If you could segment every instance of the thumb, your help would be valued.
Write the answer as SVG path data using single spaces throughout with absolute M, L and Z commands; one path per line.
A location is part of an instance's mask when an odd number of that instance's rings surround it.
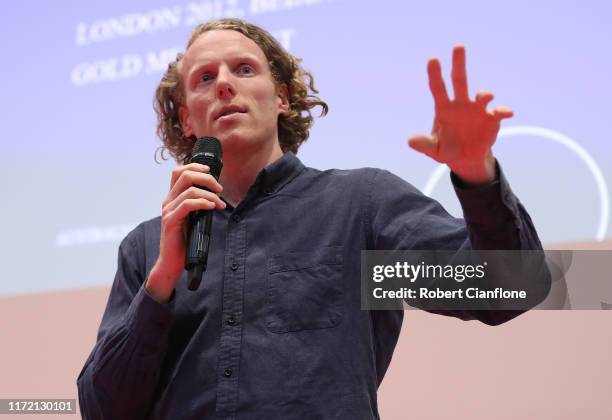
M 413 136 L 408 139 L 408 143 L 411 148 L 434 159 L 437 154 L 438 149 L 438 145 L 436 141 L 432 137 L 428 136 L 420 135 L 416 135 L 418 136 Z

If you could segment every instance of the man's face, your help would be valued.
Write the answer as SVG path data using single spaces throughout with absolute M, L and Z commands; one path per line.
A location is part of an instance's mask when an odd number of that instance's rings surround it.
M 288 110 L 288 102 L 285 87 L 277 88 L 273 80 L 266 56 L 255 42 L 238 32 L 231 30 L 213 30 L 200 35 L 187 51 L 181 63 L 180 71 L 185 91 L 185 105 L 179 109 L 183 131 L 188 136 L 194 135 L 198 138 L 207 135 L 219 138 L 226 152 L 234 153 L 245 152 L 252 153 L 258 149 L 278 142 L 278 115 Z

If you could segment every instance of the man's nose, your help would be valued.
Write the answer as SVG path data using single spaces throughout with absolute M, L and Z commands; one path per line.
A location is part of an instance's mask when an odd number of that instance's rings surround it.
M 218 98 L 223 99 L 230 98 L 235 95 L 235 89 L 233 83 L 231 72 L 225 68 L 219 70 L 217 78 L 217 84 L 216 89 Z

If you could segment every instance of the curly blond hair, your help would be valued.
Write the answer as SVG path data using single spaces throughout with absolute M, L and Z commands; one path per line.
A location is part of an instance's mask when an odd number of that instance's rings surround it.
M 300 66 L 301 59 L 294 56 L 285 50 L 266 30 L 240 19 L 227 18 L 210 21 L 199 25 L 192 31 L 187 46 L 187 50 L 201 34 L 213 30 L 234 30 L 254 41 L 263 51 L 268 61 L 274 81 L 277 86 L 286 85 L 289 97 L 289 112 L 278 116 L 278 134 L 280 146 L 283 152 L 290 151 L 296 154 L 299 147 L 309 136 L 309 130 L 313 124 L 312 107 L 321 106 L 320 117 L 328 113 L 328 105 L 318 97 L 312 74 Z M 184 104 L 184 88 L 178 67 L 184 54 L 178 54 L 176 60 L 170 63 L 155 92 L 154 107 L 157 117 L 157 133 L 163 144 L 158 149 L 163 160 L 167 159 L 164 152 L 167 151 L 178 162 L 187 163 L 190 159 L 193 146 L 196 140 L 194 136 L 186 137 L 182 131 L 179 115 L 179 107 Z

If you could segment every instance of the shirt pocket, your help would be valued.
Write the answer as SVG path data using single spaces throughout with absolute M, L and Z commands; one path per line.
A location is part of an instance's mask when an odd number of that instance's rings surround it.
M 268 279 L 267 292 L 266 323 L 269 330 L 275 333 L 284 333 L 312 329 L 319 329 L 335 327 L 342 318 L 342 274 L 343 270 L 342 247 L 338 246 L 329 246 L 316 251 L 294 251 L 272 257 L 268 261 Z

